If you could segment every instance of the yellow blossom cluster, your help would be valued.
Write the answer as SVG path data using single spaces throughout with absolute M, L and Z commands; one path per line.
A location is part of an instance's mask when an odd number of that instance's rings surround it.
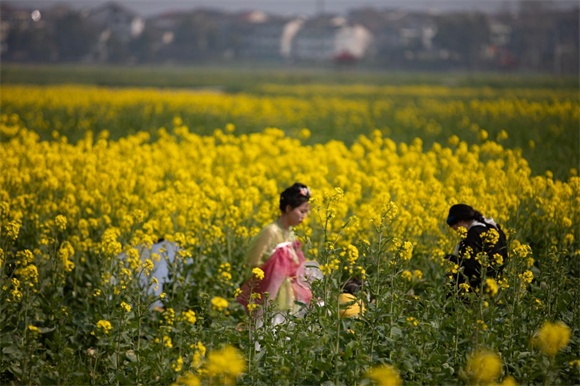
M 190 324 L 194 325 L 197 320 L 197 318 L 195 312 L 192 310 L 189 310 L 182 312 L 181 317 Z
M 265 279 L 264 278 L 264 274 L 263 270 L 257 267 L 255 268 L 253 268 L 252 271 L 253 276 L 259 280 Z
M 403 384 L 402 380 L 397 369 L 395 369 L 392 365 L 386 364 L 383 364 L 370 368 L 367 373 L 367 377 L 372 380 L 377 384 L 381 386 L 399 386 Z
M 472 353 L 469 355 L 465 370 L 467 376 L 470 383 L 474 385 L 486 385 L 496 380 L 501 375 L 502 365 L 502 361 L 499 355 L 494 352 L 486 350 L 481 350 Z
M 224 347 L 210 352 L 206 355 L 206 347 L 200 342 L 192 346 L 195 350 L 194 358 L 192 366 L 196 373 L 192 372 L 187 372 L 177 377 L 176 382 L 171 386 L 194 386 L 206 384 L 235 385 L 237 378 L 241 376 L 246 370 L 247 366 L 246 361 L 241 352 L 237 349 L 230 345 Z M 172 367 L 174 371 L 179 372 L 183 364 L 183 358 L 179 357 Z M 206 361 L 201 361 L 203 357 Z
M 107 320 L 99 320 L 96 324 L 97 329 L 101 331 L 106 334 L 108 334 L 111 332 L 112 328 L 112 324 Z
M 571 334 L 570 328 L 564 322 L 552 322 L 546 321 L 536 333 L 532 339 L 532 343 L 548 356 L 554 356 L 561 350 L 567 346 L 569 342 Z
M 225 284 L 229 286 L 233 285 L 232 281 L 231 268 L 231 264 L 229 263 L 222 263 L 218 268 L 218 276 L 220 281 Z
M 229 304 L 227 300 L 221 297 L 217 296 L 211 299 L 211 305 L 212 309 L 220 312 L 228 309 Z
M 330 261 L 321 261 L 323 272 L 329 273 L 344 265 L 351 269 L 358 260 L 358 251 L 353 243 L 357 240 L 370 240 L 376 224 L 389 224 L 391 234 L 397 236 L 400 258 L 408 261 L 414 253 L 433 252 L 433 240 L 437 240 L 437 250 L 452 250 L 444 218 L 450 204 L 466 201 L 497 221 L 533 237 L 537 231 L 528 225 L 534 223 L 550 224 L 562 241 L 570 242 L 576 224 L 580 222 L 580 177 L 571 177 L 568 182 L 554 180 L 548 176 L 532 177 L 529 167 L 520 154 L 491 141 L 473 147 L 460 140 L 452 149 L 438 144 L 424 150 L 421 139 L 398 144 L 376 132 L 370 138 L 361 136 L 350 148 L 338 140 L 309 147 L 273 127 L 260 133 L 239 135 L 218 130 L 211 136 L 201 136 L 180 125 L 171 132 L 159 128 L 155 142 L 149 133 L 142 132 L 114 141 L 103 134 L 95 139 L 90 135 L 72 145 L 65 140 L 42 142 L 38 135 L 19 125 L 0 149 L 0 156 L 5 162 L 1 178 L 2 232 L 8 241 L 20 238 L 22 222 L 26 221 L 28 233 L 42 235 L 34 242 L 39 247 L 54 243 L 54 232 L 66 232 L 68 239 L 59 245 L 57 255 L 67 273 L 88 253 L 100 253 L 103 264 L 126 249 L 128 257 L 126 269 L 151 271 L 151 263 L 142 263 L 129 246 L 151 243 L 162 236 L 180 244 L 179 258 L 189 258 L 194 249 L 204 254 L 222 247 L 229 236 L 243 244 L 275 215 L 277 197 L 281 188 L 299 179 L 313 188 L 313 213 L 299 229 L 311 244 L 311 250 L 342 248 L 344 257 L 331 252 Z M 35 265 L 22 263 L 18 276 L 21 282 L 34 283 L 39 273 Z M 222 263 L 218 269 L 220 280 L 230 283 L 231 263 Z M 518 256 L 529 258 L 527 247 L 513 244 Z M 525 216 L 511 216 L 521 208 L 530 210 Z M 498 236 L 490 233 L 488 242 L 493 243 Z M 23 255 L 10 257 L 23 262 Z

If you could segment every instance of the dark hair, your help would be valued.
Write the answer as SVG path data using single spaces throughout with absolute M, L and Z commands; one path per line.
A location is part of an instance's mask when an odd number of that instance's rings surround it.
M 482 214 L 474 209 L 470 206 L 465 204 L 455 204 L 449 209 L 449 213 L 446 221 L 449 226 L 453 226 L 459 222 L 462 221 L 476 220 L 483 223 L 487 223 L 486 222 Z
M 288 205 L 293 209 L 301 205 L 305 202 L 308 202 L 311 196 L 310 190 L 307 186 L 301 183 L 297 182 L 291 186 L 287 188 L 281 193 L 280 197 L 280 201 L 279 208 L 283 213 Z
M 345 283 L 342 288 L 342 292 L 344 293 L 348 293 L 353 295 L 357 293 L 361 288 L 363 283 L 360 279 L 356 278 L 349 278 Z

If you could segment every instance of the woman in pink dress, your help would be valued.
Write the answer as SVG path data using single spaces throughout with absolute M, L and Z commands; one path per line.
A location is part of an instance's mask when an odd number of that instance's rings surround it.
M 253 274 L 242 286 L 237 301 L 245 307 L 247 312 L 258 319 L 257 325 L 261 325 L 261 318 L 264 308 L 272 307 L 274 312 L 273 319 L 275 324 L 284 321 L 284 314 L 288 313 L 296 315 L 309 303 L 312 297 L 309 281 L 309 275 L 304 256 L 300 248 L 301 244 L 296 238 L 291 228 L 298 225 L 306 218 L 310 210 L 309 202 L 311 195 L 309 188 L 301 183 L 295 183 L 281 193 L 279 206 L 280 214 L 278 218 L 263 228 L 252 242 L 248 251 L 246 262 L 250 270 L 257 267 L 263 272 L 263 279 Z M 312 264 L 316 270 L 316 263 Z

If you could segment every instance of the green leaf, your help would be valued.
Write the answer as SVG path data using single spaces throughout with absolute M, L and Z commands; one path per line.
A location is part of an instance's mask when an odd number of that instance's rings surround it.
M 19 348 L 15 345 L 9 345 L 11 346 L 4 347 L 2 350 L 3 354 L 9 354 L 7 355 L 19 353 Z

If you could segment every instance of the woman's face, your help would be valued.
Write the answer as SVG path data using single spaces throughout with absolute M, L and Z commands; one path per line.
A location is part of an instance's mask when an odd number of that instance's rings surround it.
M 287 206 L 286 211 L 286 215 L 288 219 L 289 226 L 296 226 L 300 224 L 307 216 L 310 210 L 310 204 L 307 202 L 305 202 L 298 206 L 299 207 L 292 208 L 289 206 Z

